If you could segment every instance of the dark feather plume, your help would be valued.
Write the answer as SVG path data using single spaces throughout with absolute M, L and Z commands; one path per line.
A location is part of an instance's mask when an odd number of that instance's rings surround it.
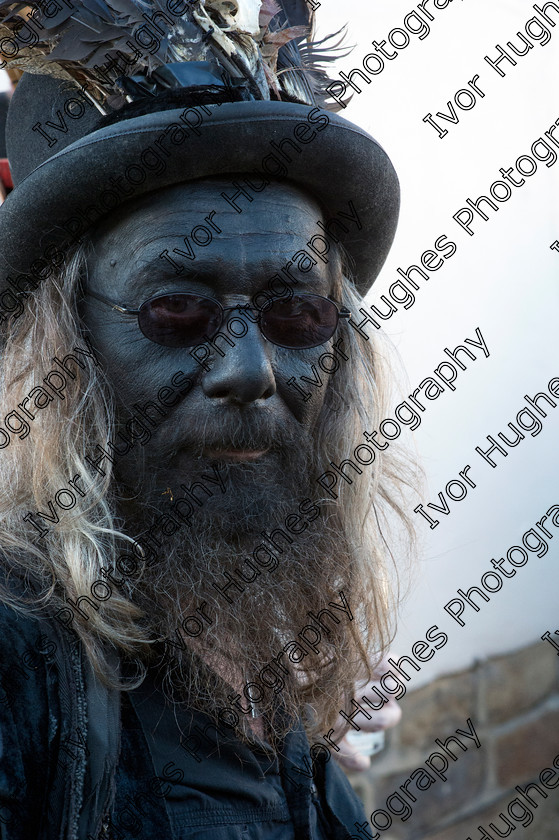
M 200 72 L 208 72 L 207 85 L 222 84 L 226 87 L 243 84 L 253 99 L 288 98 L 328 106 L 326 90 L 328 79 L 323 65 L 337 58 L 339 43 L 330 48 L 328 38 L 313 43 L 314 13 L 304 0 L 282 0 L 281 6 L 274 0 L 191 0 L 182 17 L 171 16 L 162 0 L 84 0 L 63 6 L 52 16 L 46 17 L 44 0 L 31 0 L 27 4 L 0 0 L 0 35 L 14 38 L 20 47 L 16 57 L 7 63 L 30 72 L 46 74 L 87 86 L 88 94 L 102 112 L 106 113 L 140 96 L 151 95 L 172 85 L 185 88 L 200 82 Z M 18 40 L 18 32 L 27 19 L 37 22 L 39 40 L 33 45 Z M 158 11 L 158 27 L 146 22 Z M 156 71 L 165 67 L 171 72 L 158 75 Z M 189 82 L 189 65 L 196 80 Z

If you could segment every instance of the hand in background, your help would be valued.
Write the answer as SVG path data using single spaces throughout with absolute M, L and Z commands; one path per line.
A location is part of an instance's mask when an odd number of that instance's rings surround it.
M 383 731 L 398 724 L 402 716 L 402 712 L 397 700 L 391 696 L 387 703 L 377 711 L 364 707 L 371 716 L 370 720 L 366 719 L 364 715 L 360 714 L 356 722 L 361 732 L 351 729 L 349 731 L 357 734 Z M 338 742 L 337 738 L 347 725 L 346 721 L 339 715 L 332 736 L 332 740 L 337 741 L 340 752 L 333 752 L 334 756 L 345 770 L 352 771 L 363 771 L 369 768 L 371 763 L 370 756 L 360 751 L 358 746 L 349 742 L 347 735 Z M 374 680 L 370 683 L 359 684 L 356 688 L 355 699 L 359 703 L 360 697 L 367 694 L 367 687 L 376 686 L 386 697 L 386 693 L 382 688 L 379 681 Z M 390 667 L 387 658 L 390 654 L 388 652 L 375 669 L 375 676 L 381 677 Z

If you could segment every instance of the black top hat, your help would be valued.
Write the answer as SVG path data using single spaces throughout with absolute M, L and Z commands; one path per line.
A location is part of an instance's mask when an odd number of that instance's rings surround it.
M 30 64 L 12 99 L 7 126 L 7 148 L 15 187 L 0 209 L 0 284 L 4 286 L 8 274 L 31 274 L 36 279 L 49 275 L 64 249 L 104 215 L 123 202 L 161 188 L 206 177 L 252 173 L 288 179 L 317 197 L 327 219 L 349 209 L 360 221 L 331 230 L 353 260 L 357 286 L 365 294 L 385 260 L 395 232 L 399 202 L 398 180 L 389 158 L 377 142 L 357 126 L 319 106 L 327 104 L 327 77 L 311 60 L 314 46 L 301 42 L 314 20 L 306 0 L 283 0 L 282 9 L 272 0 L 115 0 L 84 0 L 77 6 L 70 0 L 41 0 L 23 26 L 12 14 L 21 4 L 0 2 L 0 14 L 10 11 L 3 25 L 13 26 L 11 51 Z

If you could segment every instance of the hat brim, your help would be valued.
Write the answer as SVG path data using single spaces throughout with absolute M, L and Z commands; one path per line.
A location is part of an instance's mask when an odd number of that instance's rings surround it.
M 5 288 L 7 274 L 22 273 L 37 277 L 48 274 L 59 255 L 56 250 L 66 248 L 99 219 L 124 202 L 162 188 L 208 177 L 252 173 L 291 181 L 313 195 L 322 206 L 326 221 L 342 212 L 351 215 L 353 206 L 358 222 L 346 221 L 347 234 L 338 224 L 331 229 L 352 258 L 357 288 L 363 295 L 379 273 L 395 235 L 399 206 L 399 184 L 393 165 L 381 146 L 366 132 L 341 117 L 309 106 L 273 101 L 252 101 L 161 111 L 125 120 L 90 133 L 45 161 L 19 183 L 0 209 L 0 251 L 2 266 L 0 282 Z

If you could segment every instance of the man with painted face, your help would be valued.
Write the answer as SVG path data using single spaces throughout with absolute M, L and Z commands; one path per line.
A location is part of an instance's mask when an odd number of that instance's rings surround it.
M 300 23 L 311 23 L 308 5 L 289 2 L 275 15 L 273 4 L 199 2 L 182 11 L 179 26 L 169 5 L 154 4 L 169 34 L 145 67 L 140 57 L 107 83 L 74 86 L 46 74 L 22 77 L 8 117 L 8 150 L 15 188 L 0 212 L 4 343 L 2 365 L 4 499 L 1 522 L 3 627 L 7 646 L 2 665 L 0 816 L 2 839 L 158 837 L 201 840 L 342 840 L 354 836 L 366 817 L 335 761 L 348 728 L 380 728 L 398 718 L 391 702 L 368 709 L 351 699 L 374 675 L 370 657 L 386 643 L 391 605 L 381 532 L 383 502 L 396 508 L 392 457 L 382 442 L 365 446 L 362 431 L 377 426 L 385 408 L 381 365 L 371 342 L 360 328 L 360 298 L 381 268 L 395 230 L 399 187 L 390 161 L 376 142 L 359 128 L 317 106 L 318 91 L 300 71 Z M 55 32 L 57 66 L 75 71 L 75 58 L 64 63 L 67 17 L 40 7 L 46 62 Z M 115 58 L 119 4 L 87 3 L 71 19 L 91 31 L 93 15 L 114 13 L 110 57 Z M 345 462 L 358 446 L 360 470 Z M 54 137 L 52 126 L 64 116 L 65 132 Z M 127 34 L 140 31 L 128 17 Z M 329 474 L 329 492 L 317 478 Z

